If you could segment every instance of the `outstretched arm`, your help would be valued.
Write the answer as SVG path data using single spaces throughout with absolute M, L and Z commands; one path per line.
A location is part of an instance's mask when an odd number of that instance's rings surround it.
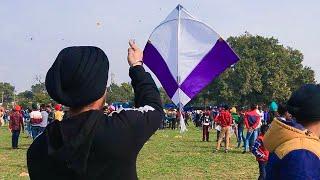
M 128 122 L 132 131 L 133 135 L 132 137 L 140 149 L 142 146 L 159 127 L 161 120 L 163 117 L 163 111 L 160 98 L 160 94 L 157 87 L 150 74 L 146 72 L 142 65 L 143 52 L 140 50 L 134 42 L 129 42 L 130 47 L 128 50 L 128 62 L 130 66 L 129 74 L 132 80 L 132 85 L 134 90 L 135 96 L 135 109 L 126 109 L 120 112 L 115 112 L 112 116 L 115 120 L 116 123 Z
M 128 50 L 128 62 L 130 66 L 129 75 L 131 77 L 132 81 L 132 85 L 134 90 L 135 96 L 135 106 L 138 107 L 142 107 L 147 105 L 152 107 L 158 111 L 163 112 L 160 98 L 160 94 L 157 87 L 150 74 L 146 72 L 145 71 L 142 65 L 142 63 L 143 53 L 133 41 L 129 42 L 130 47 Z

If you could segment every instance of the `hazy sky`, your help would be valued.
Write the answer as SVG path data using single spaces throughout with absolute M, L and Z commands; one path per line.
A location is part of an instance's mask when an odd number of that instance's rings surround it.
M 225 39 L 230 36 L 237 36 L 247 31 L 251 33 L 269 37 L 273 36 L 279 39 L 282 44 L 301 50 L 305 56 L 304 64 L 310 66 L 316 72 L 317 80 L 320 81 L 320 55 L 319 51 L 320 33 L 320 1 L 312 0 L 305 1 L 297 0 L 270 0 L 266 1 L 232 0 L 217 1 L 213 0 L 140 0 L 136 1 L 128 0 L 92 0 L 88 1 L 76 0 L 57 0 L 51 1 L 37 0 L 27 1 L 1 0 L 0 5 L 0 81 L 9 82 L 16 86 L 18 92 L 28 89 L 35 83 L 35 77 L 38 73 L 44 78 L 47 71 L 62 48 L 74 45 L 91 45 L 98 46 L 104 50 L 108 56 L 111 70 L 115 75 L 116 82 L 129 82 L 126 58 L 128 39 L 134 38 L 140 46 L 144 46 L 152 30 L 180 3 L 192 14 L 208 24 Z

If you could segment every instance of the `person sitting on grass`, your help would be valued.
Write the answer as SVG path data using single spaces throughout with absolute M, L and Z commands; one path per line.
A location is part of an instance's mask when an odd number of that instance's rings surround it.
M 12 147 L 13 149 L 17 149 L 18 147 L 18 142 L 21 129 L 22 129 L 22 132 L 24 132 L 24 128 L 23 117 L 20 111 L 21 111 L 21 107 L 18 105 L 17 104 L 14 108 L 12 113 L 10 114 L 9 129 L 11 131 L 12 135 Z
M 260 134 L 256 140 L 252 148 L 252 152 L 255 156 L 257 161 L 258 161 L 259 167 L 259 172 L 260 174 L 258 180 L 265 180 L 266 176 L 266 168 L 265 170 L 268 161 L 269 155 L 269 151 L 264 147 L 263 142 L 264 135 L 267 131 L 268 129 L 268 125 L 262 125 L 260 129 Z
M 295 121 L 280 121 L 277 119 L 273 120 L 270 128 L 265 135 L 263 142 L 266 148 L 270 153 L 269 159 L 266 170 L 267 175 L 266 179 L 288 179 L 292 180 L 301 179 L 320 179 L 320 102 L 320 85 L 308 84 L 303 86 L 295 92 L 291 96 L 287 103 L 289 113 L 297 120 Z
M 32 144 L 28 150 L 27 155 L 27 161 L 28 169 L 31 180 L 36 179 L 100 180 L 107 179 L 137 179 L 136 162 L 139 152 L 147 141 L 159 127 L 163 114 L 163 110 L 158 89 L 150 74 L 145 71 L 142 61 L 143 53 L 134 42 L 130 42 L 130 47 L 128 50 L 128 62 L 130 66 L 129 74 L 131 78 L 135 96 L 134 100 L 136 109 L 132 109 L 128 108 L 115 111 L 107 117 L 102 110 L 107 97 L 106 89 L 107 85 L 109 66 L 108 58 L 100 48 L 90 46 L 70 47 L 63 49 L 59 54 L 54 63 L 47 73 L 45 82 L 47 90 L 52 99 L 65 106 L 70 108 L 69 112 L 70 117 L 66 117 L 61 121 L 55 121 L 49 124 L 45 130 Z

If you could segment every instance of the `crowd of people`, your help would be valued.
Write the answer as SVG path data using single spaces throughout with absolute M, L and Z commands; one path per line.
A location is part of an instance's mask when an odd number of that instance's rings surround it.
M 320 169 L 319 158 L 320 153 L 319 144 L 319 138 L 315 132 L 319 132 L 319 117 L 320 113 L 313 110 L 309 110 L 304 106 L 308 104 L 313 105 L 317 103 L 310 99 L 304 99 L 314 96 L 320 99 L 320 86 L 312 85 L 306 85 L 299 91 L 313 91 L 310 97 L 299 92 L 294 94 L 288 102 L 278 104 L 274 101 L 268 106 L 251 105 L 249 108 L 241 107 L 230 107 L 227 105 L 201 110 L 201 109 L 182 112 L 185 119 L 193 122 L 195 126 L 202 130 L 202 141 L 209 141 L 209 137 L 210 131 L 216 131 L 217 136 L 213 152 L 216 153 L 220 151 L 222 141 L 224 144 L 224 152 L 229 153 L 231 136 L 233 133 L 237 142 L 236 148 L 243 148 L 243 154 L 250 152 L 255 156 L 259 166 L 259 180 L 268 179 L 300 179 L 299 176 L 303 179 L 315 179 L 319 178 Z M 172 112 L 177 112 L 173 108 L 166 111 L 164 123 L 171 127 L 176 127 L 173 122 L 179 122 L 179 115 L 175 114 L 172 118 Z M 306 128 L 309 124 L 314 131 Z M 296 108 L 298 105 L 303 107 Z M 300 93 L 301 97 L 297 96 Z
M 220 151 L 221 143 L 225 141 L 225 152 L 228 152 L 230 145 L 230 137 L 234 134 L 236 138 L 237 142 L 237 148 L 243 147 L 243 153 L 249 152 L 254 143 L 258 136 L 262 125 L 269 125 L 275 117 L 281 117 L 279 113 L 285 105 L 280 104 L 280 111 L 278 111 L 278 105 L 273 101 L 269 107 L 263 106 L 253 105 L 249 108 L 243 107 L 230 107 L 227 105 L 222 105 L 210 108 L 204 109 L 194 109 L 182 113 L 185 123 L 188 127 L 189 123 L 187 122 L 193 122 L 194 125 L 202 130 L 202 141 L 209 141 L 209 135 L 211 130 L 216 131 L 217 137 L 216 139 L 217 145 L 214 152 Z M 180 114 L 179 110 L 173 108 L 169 108 L 171 109 L 164 110 L 165 114 L 165 118 L 162 122 L 161 128 L 168 128 L 175 129 L 179 127 L 180 119 Z M 288 119 L 291 117 L 287 117 Z
M 255 155 L 259 165 L 260 173 L 259 179 L 320 179 L 320 86 L 311 84 L 305 85 L 295 92 L 286 103 L 278 105 L 274 102 L 268 107 L 253 105 L 249 107 L 230 107 L 226 105 L 205 109 L 200 109 L 184 112 L 174 109 L 163 110 L 159 91 L 150 74 L 143 69 L 143 53 L 134 42 L 130 40 L 128 52 L 129 73 L 135 95 L 134 104 L 135 108 L 121 108 L 115 111 L 114 107 L 105 105 L 107 96 L 106 89 L 109 67 L 108 58 L 100 48 L 89 46 L 68 47 L 61 51 L 46 76 L 46 88 L 52 99 L 58 103 L 54 106 L 34 103 L 31 109 L 24 109 L 16 104 L 10 111 L 0 107 L 0 122 L 2 126 L 7 123 L 12 135 L 12 148 L 18 148 L 18 141 L 20 132 L 25 130 L 34 140 L 27 152 L 27 163 L 29 175 L 31 179 L 103 179 L 138 179 L 136 169 L 136 161 L 140 150 L 156 130 L 169 127 L 174 130 L 179 127 L 181 116 L 187 125 L 192 121 L 197 128 L 202 129 L 202 141 L 209 141 L 210 129 L 218 132 L 215 145 L 212 153 L 218 153 L 224 141 L 224 153 L 230 152 L 230 142 L 232 133 L 236 136 L 238 148 L 243 148 L 243 154 L 251 152 Z
M 62 108 L 62 104 L 56 104 L 53 109 L 51 104 L 46 105 L 44 104 L 39 105 L 38 103 L 33 103 L 31 108 L 26 107 L 22 107 L 18 105 L 14 105 L 11 109 L 5 109 L 4 107 L 0 107 L 1 126 L 8 126 L 9 131 L 12 133 L 12 148 L 17 150 L 18 146 L 18 142 L 21 131 L 26 133 L 30 138 L 34 139 L 40 134 L 44 131 L 47 125 L 55 120 L 60 121 L 63 119 L 65 113 Z

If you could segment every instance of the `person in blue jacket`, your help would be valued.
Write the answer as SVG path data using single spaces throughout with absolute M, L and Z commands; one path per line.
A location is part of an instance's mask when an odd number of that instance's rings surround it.
M 276 119 L 271 123 L 271 127 L 265 135 L 263 142 L 265 146 L 270 152 L 269 160 L 267 165 L 266 172 L 267 176 L 266 179 L 288 179 L 292 180 L 299 179 L 320 179 L 320 99 L 320 86 L 318 85 L 308 84 L 303 86 L 292 95 L 287 103 L 289 113 L 296 119 L 292 121 L 283 121 L 280 119 Z

